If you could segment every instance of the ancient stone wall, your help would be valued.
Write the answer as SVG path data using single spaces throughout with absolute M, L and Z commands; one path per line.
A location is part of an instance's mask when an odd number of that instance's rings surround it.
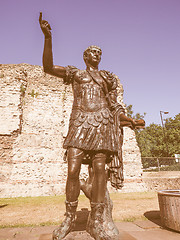
M 48 195 L 63 194 L 65 189 L 65 185 L 67 170 L 67 165 L 64 159 L 64 150 L 62 147 L 63 142 L 68 130 L 68 121 L 71 110 L 73 97 L 72 95 L 71 86 L 64 85 L 62 80 L 44 73 L 42 67 L 25 64 L 11 65 L 6 65 L 2 64 L 0 67 L 0 87 L 1 91 L 0 100 L 0 175 L 0 197 L 31 196 Z M 145 189 L 141 179 L 142 169 L 140 152 L 136 142 L 134 131 L 124 127 L 124 135 L 123 154 L 124 166 L 125 184 L 122 191 L 136 191 Z M 119 100 L 123 105 L 123 90 L 121 85 L 119 85 Z M 82 165 L 81 177 L 87 177 L 87 167 Z

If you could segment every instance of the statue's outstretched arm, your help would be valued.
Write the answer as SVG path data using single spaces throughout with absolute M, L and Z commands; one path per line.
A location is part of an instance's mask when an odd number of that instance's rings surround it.
M 42 12 L 40 12 L 39 21 L 41 29 L 45 37 L 44 43 L 43 60 L 43 64 L 44 72 L 61 78 L 65 77 L 66 73 L 66 71 L 65 67 L 59 66 L 54 66 L 53 63 L 52 45 L 52 39 L 51 28 L 49 24 L 46 20 L 42 20 Z

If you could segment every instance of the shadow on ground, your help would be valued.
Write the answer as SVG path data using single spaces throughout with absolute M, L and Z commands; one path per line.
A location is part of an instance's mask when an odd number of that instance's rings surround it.
M 3 208 L 9 205 L 7 204 L 3 204 L 5 205 L 0 205 L 0 208 Z
M 86 227 L 89 213 L 90 213 L 88 210 L 88 208 L 82 208 L 81 211 L 77 211 L 77 218 L 75 223 L 75 227 L 74 227 L 73 231 L 82 231 L 86 230 Z
M 149 212 L 145 212 L 144 215 L 147 219 L 156 224 L 160 226 L 161 227 L 163 227 L 162 222 L 161 224 L 160 211 L 147 211 Z
M 162 228 L 166 229 L 167 230 L 172 232 L 176 232 L 179 233 L 178 231 L 171 229 L 165 226 L 161 223 L 160 211 L 147 211 L 149 212 L 145 212 L 144 215 L 147 219 L 156 224 Z

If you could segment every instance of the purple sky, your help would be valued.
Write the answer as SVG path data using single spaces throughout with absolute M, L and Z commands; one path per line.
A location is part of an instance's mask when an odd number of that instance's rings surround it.
M 82 56 L 84 49 L 93 44 L 102 47 L 103 53 L 100 68 L 113 72 L 119 77 L 124 89 L 124 101 L 127 105 L 132 104 L 135 113 L 147 113 L 145 118 L 147 125 L 154 123 L 160 124 L 160 111 L 169 111 L 169 115 L 164 115 L 164 117 L 173 117 L 180 112 L 180 4 L 180 0 L 88 0 L 13 0 L 0 0 L 0 19 L 1 25 L 0 44 L 0 63 L 8 64 L 27 63 L 35 65 L 42 65 L 43 38 L 38 21 L 40 11 L 43 11 L 43 19 L 48 20 L 52 27 L 53 41 L 54 63 L 61 66 L 74 65 L 81 69 L 85 68 Z

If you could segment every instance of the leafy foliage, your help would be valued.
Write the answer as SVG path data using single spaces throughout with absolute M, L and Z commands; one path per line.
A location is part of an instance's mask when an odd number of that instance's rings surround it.
M 174 157 L 174 154 L 179 154 L 180 152 L 180 113 L 173 118 L 167 118 L 165 123 L 165 127 L 164 128 L 160 125 L 156 124 L 151 124 L 147 127 L 144 128 L 146 129 L 136 130 L 136 137 L 141 153 L 142 157 Z M 134 115 L 132 108 L 132 105 L 128 105 L 130 106 L 127 106 L 127 115 L 130 117 L 137 118 L 135 119 L 144 118 L 145 114 L 141 115 L 143 114 L 138 113 Z
M 174 119 L 170 118 L 167 119 L 165 125 L 166 132 L 165 139 L 168 145 L 168 147 L 169 155 L 172 156 L 172 155 L 180 153 L 180 113 L 176 115 Z
M 136 135 L 137 141 L 141 151 L 142 157 L 152 156 L 153 157 L 173 157 L 174 155 L 175 154 L 180 153 L 180 114 L 177 114 L 174 119 L 170 118 L 166 120 L 165 126 L 164 130 L 160 125 L 155 124 L 151 124 L 143 130 L 139 131 L 136 131 Z
M 138 120 L 140 119 L 144 119 L 144 118 L 146 114 L 145 111 L 143 114 L 137 113 L 134 115 L 134 111 L 132 110 L 133 106 L 132 105 L 128 105 L 127 107 L 126 105 L 127 115 L 129 117 L 131 117 Z

